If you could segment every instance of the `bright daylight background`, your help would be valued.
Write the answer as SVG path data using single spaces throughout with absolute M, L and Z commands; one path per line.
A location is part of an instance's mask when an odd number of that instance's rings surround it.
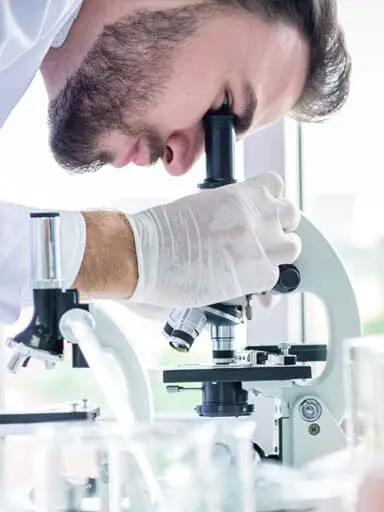
M 342 15 L 354 61 L 352 92 L 347 106 L 342 113 L 326 124 L 302 127 L 302 190 L 305 210 L 336 246 L 344 260 L 353 280 L 367 331 L 383 329 L 384 297 L 384 203 L 383 199 L 384 171 L 383 167 L 384 115 L 383 91 L 384 87 L 384 33 L 382 29 L 383 3 L 379 0 L 371 0 L 365 4 L 358 0 L 343 0 Z M 123 170 L 106 169 L 94 175 L 70 177 L 57 167 L 49 152 L 47 144 L 46 115 L 47 102 L 41 79 L 39 75 L 0 133 L 1 172 L 0 177 L 0 198 L 44 208 L 80 209 L 98 207 L 120 207 L 133 211 L 194 192 L 204 170 L 204 160 L 200 161 L 187 177 L 174 179 L 168 176 L 160 167 L 148 169 L 131 167 Z M 15 376 L 6 375 L 6 406 L 17 408 L 78 398 L 85 394 L 96 400 L 100 400 L 100 395 L 88 372 L 71 370 L 67 365 L 53 372 L 43 371 L 39 365 L 33 365 Z M 141 319 L 125 311 L 130 323 L 130 336 L 143 349 L 149 369 L 180 360 L 176 354 L 171 353 L 161 335 L 161 326 Z M 197 398 L 192 393 L 167 396 L 154 376 L 153 381 L 157 410 L 161 412 L 190 410 Z M 307 311 L 307 333 L 310 341 L 322 341 L 324 325 L 322 311 L 317 302 L 313 301 Z M 30 313 L 26 311 L 20 321 L 7 330 L 8 334 L 17 333 L 26 322 Z M 208 344 L 200 343 L 188 360 L 197 359 L 209 348 Z M 241 167 L 241 148 L 237 148 L 238 166 Z

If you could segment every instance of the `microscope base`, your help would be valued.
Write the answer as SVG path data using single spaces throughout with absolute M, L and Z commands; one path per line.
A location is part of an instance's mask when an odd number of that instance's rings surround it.
M 100 407 L 95 407 L 91 408 L 82 404 L 76 403 L 67 404 L 56 407 L 48 408 L 45 410 L 39 410 L 28 412 L 23 411 L 23 412 L 12 411 L 8 412 L 0 412 L 0 425 L 34 424 L 45 423 L 70 422 L 83 421 L 95 421 L 100 415 Z

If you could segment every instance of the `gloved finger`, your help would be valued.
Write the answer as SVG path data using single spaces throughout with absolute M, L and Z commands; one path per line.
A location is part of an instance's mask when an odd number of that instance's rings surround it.
M 301 215 L 300 211 L 292 202 L 285 198 L 280 198 L 278 208 L 281 225 L 284 231 L 288 232 L 295 231 L 300 223 Z
M 279 242 L 274 248 L 269 249 L 268 256 L 272 264 L 277 266 L 283 264 L 290 264 L 295 262 L 301 252 L 302 246 L 300 237 L 295 233 L 283 233 Z
M 280 175 L 273 173 L 264 173 L 256 176 L 258 186 L 263 186 L 276 198 L 280 198 L 284 191 L 284 182 Z
M 278 303 L 280 302 L 281 298 L 279 295 L 257 295 L 257 298 L 259 302 L 264 308 L 271 309 L 277 306 Z
M 287 264 L 294 263 L 300 255 L 302 249 L 302 245 L 300 237 L 295 233 L 286 233 L 285 236 L 286 240 L 286 244 L 283 261 L 280 262 L 280 264 L 283 263 Z

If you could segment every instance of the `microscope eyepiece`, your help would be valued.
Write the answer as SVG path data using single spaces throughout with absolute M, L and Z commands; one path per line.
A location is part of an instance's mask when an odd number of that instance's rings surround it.
M 204 125 L 205 139 L 206 165 L 206 178 L 203 184 L 198 187 L 204 189 L 216 188 L 225 185 L 231 184 L 237 182 L 234 178 L 234 146 L 236 138 L 235 131 L 235 116 L 230 110 L 227 104 L 217 111 L 212 111 L 208 112 L 203 121 Z

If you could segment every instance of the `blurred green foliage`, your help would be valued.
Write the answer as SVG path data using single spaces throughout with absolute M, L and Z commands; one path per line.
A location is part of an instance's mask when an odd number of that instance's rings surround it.
M 73 401 L 86 398 L 94 405 L 104 404 L 104 400 L 103 395 L 88 369 L 72 369 L 70 362 L 70 358 L 67 358 L 64 363 L 54 370 L 37 372 L 33 374 L 31 385 L 42 398 L 43 403 L 51 403 Z M 195 406 L 199 404 L 201 399 L 201 395 L 199 391 L 186 391 L 178 393 L 168 393 L 164 384 L 155 379 L 151 381 L 156 413 L 164 414 L 193 412 Z M 191 360 L 187 357 L 180 354 L 170 349 L 163 352 L 163 356 L 159 362 L 159 367 L 171 366 L 186 363 L 190 364 Z
M 384 317 L 380 317 L 370 322 L 366 322 L 363 326 L 363 333 L 366 335 L 375 334 L 379 334 L 384 333 Z
M 189 391 L 184 391 L 177 393 L 168 393 L 164 384 L 160 382 L 154 382 L 152 386 L 154 397 L 155 409 L 156 413 L 165 414 L 175 414 L 180 413 L 193 412 L 195 406 L 201 403 L 201 395 L 200 391 L 193 390 Z M 168 349 L 163 352 L 163 356 L 159 362 L 160 367 L 179 365 L 184 363 L 191 364 L 191 362 L 188 356 L 181 354 L 174 350 Z M 199 383 L 193 384 L 186 384 L 180 383 L 181 386 L 190 387 L 199 387 Z

